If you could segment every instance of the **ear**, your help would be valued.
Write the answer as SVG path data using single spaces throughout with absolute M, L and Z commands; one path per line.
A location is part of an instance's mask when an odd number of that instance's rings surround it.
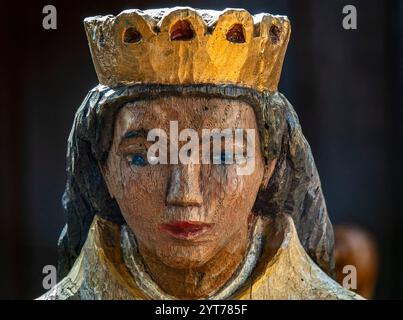
M 267 186 L 274 172 L 277 162 L 277 158 L 275 158 L 267 164 L 265 165 L 264 170 L 264 174 L 261 185 L 261 188 L 265 189 Z
M 98 166 L 105 182 L 108 192 L 111 198 L 113 199 L 115 198 L 112 192 L 111 191 L 111 187 L 110 189 L 111 184 L 109 171 L 106 164 L 104 165 L 98 162 Z

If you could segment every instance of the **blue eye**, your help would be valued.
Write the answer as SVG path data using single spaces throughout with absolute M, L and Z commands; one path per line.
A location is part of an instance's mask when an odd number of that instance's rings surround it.
M 234 163 L 234 158 L 233 153 L 229 152 L 222 151 L 222 152 L 215 154 L 213 154 L 212 161 L 213 159 L 213 164 L 225 165 L 229 165 Z
M 228 153 L 222 152 L 220 156 L 220 160 L 222 165 L 231 164 L 233 160 L 230 153 Z
M 147 160 L 142 155 L 138 154 L 133 154 L 132 156 L 131 163 L 132 165 L 139 166 L 143 166 L 147 165 Z

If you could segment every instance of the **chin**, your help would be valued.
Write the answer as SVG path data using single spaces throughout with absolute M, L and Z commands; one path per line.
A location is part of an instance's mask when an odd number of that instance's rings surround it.
M 164 264 L 172 268 L 179 269 L 190 269 L 202 267 L 204 265 L 214 256 L 214 249 L 199 245 L 197 246 L 180 246 L 176 244 L 175 245 L 165 246 L 158 250 L 157 255 Z

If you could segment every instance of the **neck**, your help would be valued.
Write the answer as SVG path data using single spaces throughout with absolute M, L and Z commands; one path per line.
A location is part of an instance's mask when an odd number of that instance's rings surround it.
M 167 294 L 174 296 L 180 299 L 194 299 L 205 298 L 218 290 L 229 280 L 243 260 L 247 250 L 249 241 L 249 228 L 246 226 L 232 237 L 225 246 L 207 262 L 201 266 L 187 269 L 177 269 L 166 265 L 148 250 L 139 242 L 139 251 L 151 277 Z

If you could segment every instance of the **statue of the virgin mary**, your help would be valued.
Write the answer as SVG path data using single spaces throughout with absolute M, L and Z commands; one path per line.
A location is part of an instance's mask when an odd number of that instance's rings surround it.
M 67 163 L 68 178 L 63 203 L 67 216 L 67 223 L 60 237 L 59 283 L 40 298 L 45 299 L 356 299 L 360 297 L 338 285 L 332 278 L 334 270 L 333 251 L 333 234 L 311 150 L 303 135 L 295 111 L 287 100 L 277 89 L 290 31 L 287 17 L 264 14 L 253 15 L 242 9 L 215 11 L 176 7 L 171 9 L 125 11 L 116 16 L 98 16 L 85 19 L 85 27 L 95 67 L 100 84 L 90 91 L 77 112 L 68 142 Z M 205 131 L 256 132 L 256 135 L 244 135 L 252 152 L 243 158 L 253 162 L 253 170 L 245 174 L 239 174 L 245 162 L 230 161 L 238 149 L 243 156 L 245 147 L 234 140 L 225 140 L 225 148 L 220 144 L 213 151 L 213 162 L 197 162 L 198 151 L 190 150 L 188 161 L 175 161 L 175 149 L 171 144 L 175 139 L 177 149 L 195 137 L 198 142 Z M 158 133 L 158 142 L 170 142 L 170 147 L 162 148 L 150 158 L 150 152 L 155 146 L 155 129 Z M 154 161 L 168 150 L 170 162 Z M 173 136 L 172 124 L 181 132 L 178 138 Z M 209 151 L 211 139 L 201 139 Z M 186 137 L 182 136 L 183 131 L 193 133 Z

